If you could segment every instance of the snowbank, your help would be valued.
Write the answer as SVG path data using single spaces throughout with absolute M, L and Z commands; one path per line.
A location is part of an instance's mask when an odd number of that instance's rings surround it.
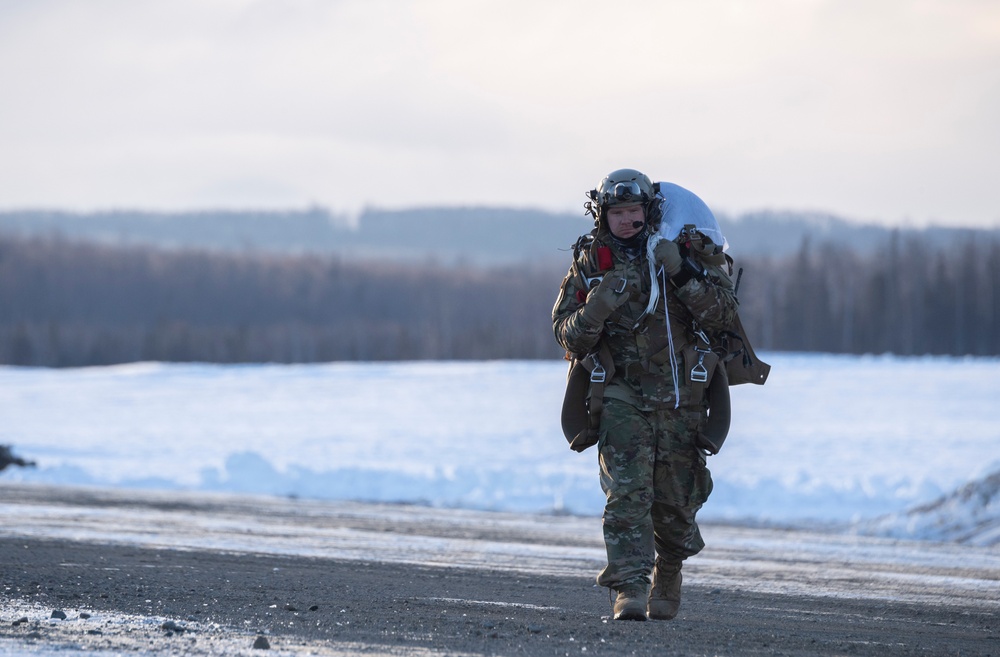
M 917 506 L 903 513 L 891 514 L 859 525 L 858 530 L 865 534 L 905 538 L 917 537 L 930 540 L 955 542 L 982 547 L 1000 545 L 1000 470 L 987 477 L 969 483 L 958 490 L 931 503 Z

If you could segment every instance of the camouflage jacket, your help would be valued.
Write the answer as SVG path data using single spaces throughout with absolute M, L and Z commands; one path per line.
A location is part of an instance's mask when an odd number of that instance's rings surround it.
M 652 408 L 675 405 L 675 397 L 664 305 L 669 308 L 670 326 L 679 372 L 681 406 L 691 404 L 691 388 L 688 376 L 690 361 L 685 365 L 685 354 L 694 353 L 698 329 L 711 333 L 729 328 L 737 312 L 737 302 L 727 264 L 720 264 L 724 256 L 709 256 L 715 246 L 705 240 L 689 245 L 690 253 L 705 266 L 707 275 L 704 279 L 692 278 L 677 289 L 669 280 L 660 283 L 661 294 L 654 312 L 643 316 L 650 299 L 651 283 L 645 245 L 639 250 L 639 255 L 630 259 L 615 243 L 605 228 L 594 235 L 584 235 L 577 243 L 573 265 L 564 279 L 552 314 L 554 334 L 558 343 L 571 354 L 581 357 L 598 349 L 600 341 L 604 340 L 614 362 L 615 374 L 605 387 L 604 397 L 621 399 L 641 408 Z M 581 313 L 589 288 L 598 282 L 602 274 L 613 270 L 623 274 L 629 282 L 630 299 L 601 326 L 590 324 Z

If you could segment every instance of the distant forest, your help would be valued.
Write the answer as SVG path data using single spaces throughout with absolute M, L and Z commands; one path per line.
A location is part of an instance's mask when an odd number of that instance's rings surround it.
M 279 362 L 285 363 L 347 360 L 560 358 L 551 333 L 550 312 L 567 263 L 488 267 L 355 261 L 334 256 L 220 252 L 102 244 L 51 237 L 0 237 L 0 364 L 65 367 L 140 361 Z M 896 235 L 882 252 L 862 254 L 844 245 L 804 241 L 796 254 L 778 257 L 753 256 L 736 262 L 744 271 L 740 289 L 741 315 L 758 350 L 915 354 L 1000 355 L 1000 241 L 991 236 L 943 246 L 925 238 Z
M 863 255 L 842 244 L 804 242 L 795 255 L 777 259 L 757 257 L 738 264 L 745 266 L 744 285 L 740 291 L 741 316 L 755 345 L 771 350 L 864 354 L 933 355 L 1000 355 L 1000 239 L 983 235 L 960 243 L 941 244 L 915 234 L 903 237 L 894 232 L 885 249 Z

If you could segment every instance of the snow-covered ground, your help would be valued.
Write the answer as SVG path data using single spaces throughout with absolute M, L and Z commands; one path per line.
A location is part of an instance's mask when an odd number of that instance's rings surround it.
M 60 370 L 0 367 L 0 444 L 12 444 L 17 455 L 38 461 L 38 468 L 6 470 L 1 476 L 7 481 L 154 489 L 182 489 L 421 504 L 485 510 L 596 515 L 603 509 L 594 449 L 579 455 L 568 450 L 557 423 L 566 369 L 564 362 L 485 361 L 479 362 L 345 363 L 310 365 L 223 365 L 146 363 L 109 367 Z M 994 474 L 1000 472 L 1000 359 L 863 357 L 804 354 L 765 354 L 774 369 L 766 386 L 733 387 L 734 426 L 721 455 L 709 458 L 716 489 L 701 515 L 705 520 L 842 526 L 875 533 L 990 545 L 1000 542 L 1000 506 Z M 946 502 L 940 498 L 966 487 Z

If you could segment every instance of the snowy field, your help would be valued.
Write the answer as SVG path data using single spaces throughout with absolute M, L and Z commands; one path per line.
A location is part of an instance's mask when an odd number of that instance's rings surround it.
M 5 481 L 173 490 L 179 489 L 418 504 L 481 510 L 599 515 L 604 504 L 597 477 L 596 449 L 578 455 L 568 449 L 557 422 L 567 366 L 562 362 L 491 361 L 280 365 L 141 364 L 64 370 L 0 367 L 0 444 L 11 444 L 18 455 L 39 462 L 36 469 L 10 469 L 0 475 Z M 700 516 L 706 520 L 852 528 L 900 536 L 963 541 L 985 545 L 1000 543 L 1000 500 L 991 476 L 1000 470 L 1000 360 L 764 354 L 773 367 L 768 385 L 733 387 L 733 429 L 722 453 L 709 459 L 716 490 Z M 958 497 L 936 511 L 905 514 L 970 484 L 979 495 Z

